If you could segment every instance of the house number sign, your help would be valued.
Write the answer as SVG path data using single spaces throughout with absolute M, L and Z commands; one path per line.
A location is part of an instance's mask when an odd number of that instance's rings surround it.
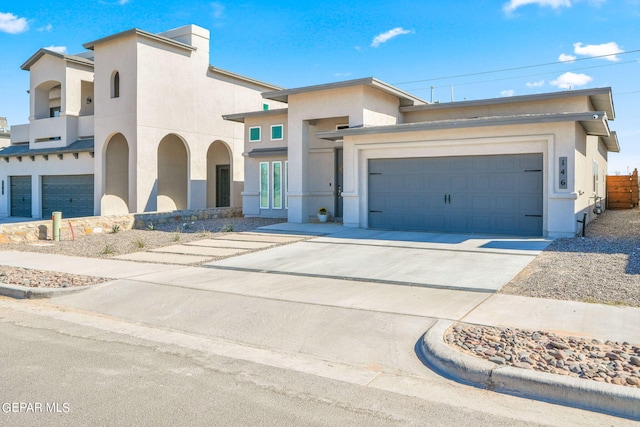
M 567 157 L 560 157 L 559 160 L 559 188 L 562 189 L 567 189 L 567 175 L 568 177 L 567 168 Z

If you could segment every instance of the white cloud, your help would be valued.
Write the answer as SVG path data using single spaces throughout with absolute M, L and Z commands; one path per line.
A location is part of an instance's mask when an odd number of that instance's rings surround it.
M 118 4 L 121 5 L 125 5 L 129 3 L 129 0 L 118 0 Z
M 545 82 L 544 80 L 539 80 L 541 81 L 533 82 L 528 82 L 527 81 L 526 86 L 532 88 L 541 87 L 543 86 Z
M 53 46 L 45 47 L 44 49 L 52 51 L 58 53 L 63 54 L 67 52 L 67 47 L 65 46 L 57 46 L 51 45 Z
M 561 7 L 571 7 L 571 0 L 511 0 L 503 5 L 503 9 L 505 13 L 510 14 L 520 7 L 532 4 L 537 5 L 543 7 L 550 7 L 554 9 L 557 9 Z
M 36 30 L 39 32 L 51 32 L 53 28 L 52 24 L 47 24 L 46 26 L 40 27 Z
M 561 62 L 571 62 L 575 61 L 576 57 L 572 55 L 562 53 L 558 58 L 558 61 Z
M 566 72 L 560 76 L 555 80 L 551 81 L 550 84 L 557 87 L 561 89 L 571 89 L 579 86 L 583 86 L 592 81 L 592 77 L 584 74 L 578 74 L 570 72 Z
M 500 92 L 500 95 L 503 97 L 509 97 L 514 96 L 515 92 L 514 90 L 504 90 Z
M 16 16 L 11 13 L 4 13 L 0 12 L 0 32 L 3 32 L 11 34 L 16 34 L 24 32 L 28 30 L 29 26 L 26 18 L 20 18 Z
M 217 2 L 214 2 L 210 3 L 212 10 L 213 17 L 216 19 L 221 19 L 224 15 L 225 7 L 222 3 L 215 1 Z
M 624 52 L 615 42 L 611 42 L 598 45 L 584 45 L 580 42 L 574 44 L 574 51 L 576 54 L 594 57 L 603 56 L 603 58 L 614 62 L 620 60 L 616 55 Z
M 386 32 L 382 33 L 377 36 L 372 40 L 371 47 L 379 47 L 381 44 L 386 42 L 393 38 L 398 37 L 396 36 L 412 33 L 412 31 L 403 29 L 402 27 L 398 27 L 393 29 Z

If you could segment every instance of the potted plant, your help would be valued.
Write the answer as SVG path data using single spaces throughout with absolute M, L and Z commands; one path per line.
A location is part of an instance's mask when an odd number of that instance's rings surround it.
M 326 208 L 322 207 L 323 208 L 319 208 L 318 211 L 317 215 L 319 222 L 324 223 L 327 221 L 328 216 L 328 212 Z

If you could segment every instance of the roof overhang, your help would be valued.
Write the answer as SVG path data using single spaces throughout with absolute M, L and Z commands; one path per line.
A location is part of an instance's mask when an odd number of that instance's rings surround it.
M 92 68 L 94 67 L 94 63 L 92 60 L 79 56 L 62 54 L 45 48 L 41 48 L 26 61 L 21 67 L 22 70 L 29 71 L 32 66 L 37 62 L 45 55 L 49 55 L 64 60 L 64 61 Z
M 31 156 L 40 155 L 49 155 L 69 153 L 90 152 L 94 152 L 94 139 L 81 139 L 63 147 L 46 148 L 38 149 L 30 149 L 28 144 L 21 144 L 11 145 L 1 150 L 0 151 L 0 157 L 7 159 L 10 157 Z
M 400 110 L 402 113 L 419 111 L 438 110 L 456 108 L 474 107 L 528 102 L 543 101 L 583 96 L 588 97 L 593 107 L 597 111 L 602 111 L 606 113 L 609 120 L 615 120 L 615 111 L 613 103 L 612 92 L 610 87 L 601 88 L 553 92 L 549 93 L 506 97 L 464 101 L 460 101 L 445 103 L 435 103 L 420 105 L 401 107 Z
M 94 41 L 83 44 L 83 47 L 90 50 L 94 50 L 97 45 L 121 38 L 131 36 L 136 36 L 144 38 L 167 45 L 180 49 L 188 51 L 194 51 L 198 49 L 193 46 L 162 36 L 145 31 L 135 28 L 129 30 L 111 35 Z
M 581 124 L 587 134 L 602 137 L 608 147 L 616 148 L 617 138 L 613 137 L 616 142 L 611 141 L 612 135 L 608 125 L 607 117 L 604 111 L 595 111 L 597 112 L 571 113 L 535 114 L 506 116 L 496 116 L 480 118 L 444 120 L 438 121 L 399 124 L 394 125 L 350 128 L 332 131 L 316 132 L 318 138 L 336 141 L 349 136 L 407 132 L 416 131 L 425 131 L 496 126 L 539 124 L 565 122 L 576 122 Z
M 613 130 L 609 136 L 602 136 L 600 137 L 609 152 L 616 152 L 616 153 L 620 152 L 620 147 L 617 135 L 618 134 L 614 131 Z
M 358 86 L 367 86 L 375 88 L 398 97 L 401 106 L 411 106 L 417 104 L 423 104 L 427 102 L 423 100 L 384 82 L 372 77 L 338 82 L 283 90 L 262 93 L 263 98 L 287 103 L 290 95 L 328 90 Z
M 254 149 L 248 153 L 244 153 L 242 156 L 255 158 L 256 157 L 262 157 L 283 156 L 287 156 L 288 152 L 288 147 L 277 147 L 275 148 L 266 148 Z
M 229 79 L 236 80 L 254 85 L 270 91 L 279 90 L 284 89 L 280 87 L 254 79 L 238 74 L 216 67 L 209 65 L 209 72 L 225 77 Z
M 282 108 L 280 109 L 266 110 L 244 113 L 230 114 L 222 116 L 224 120 L 232 121 L 242 123 L 244 123 L 246 118 L 265 117 L 279 115 L 287 114 L 288 110 L 287 108 Z

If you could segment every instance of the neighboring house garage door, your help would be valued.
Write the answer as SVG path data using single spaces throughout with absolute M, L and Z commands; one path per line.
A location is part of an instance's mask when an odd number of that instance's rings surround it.
M 11 196 L 10 201 L 11 204 L 10 209 L 10 215 L 16 217 L 32 217 L 32 193 L 31 176 L 10 176 L 10 192 Z
M 42 176 L 42 217 L 46 219 L 50 218 L 53 211 L 61 211 L 63 218 L 90 216 L 94 214 L 94 175 L 61 175 L 59 176 Z
M 369 159 L 369 227 L 386 229 L 522 235 L 542 236 L 543 184 L 543 158 L 541 154 L 481 156 L 395 159 Z

